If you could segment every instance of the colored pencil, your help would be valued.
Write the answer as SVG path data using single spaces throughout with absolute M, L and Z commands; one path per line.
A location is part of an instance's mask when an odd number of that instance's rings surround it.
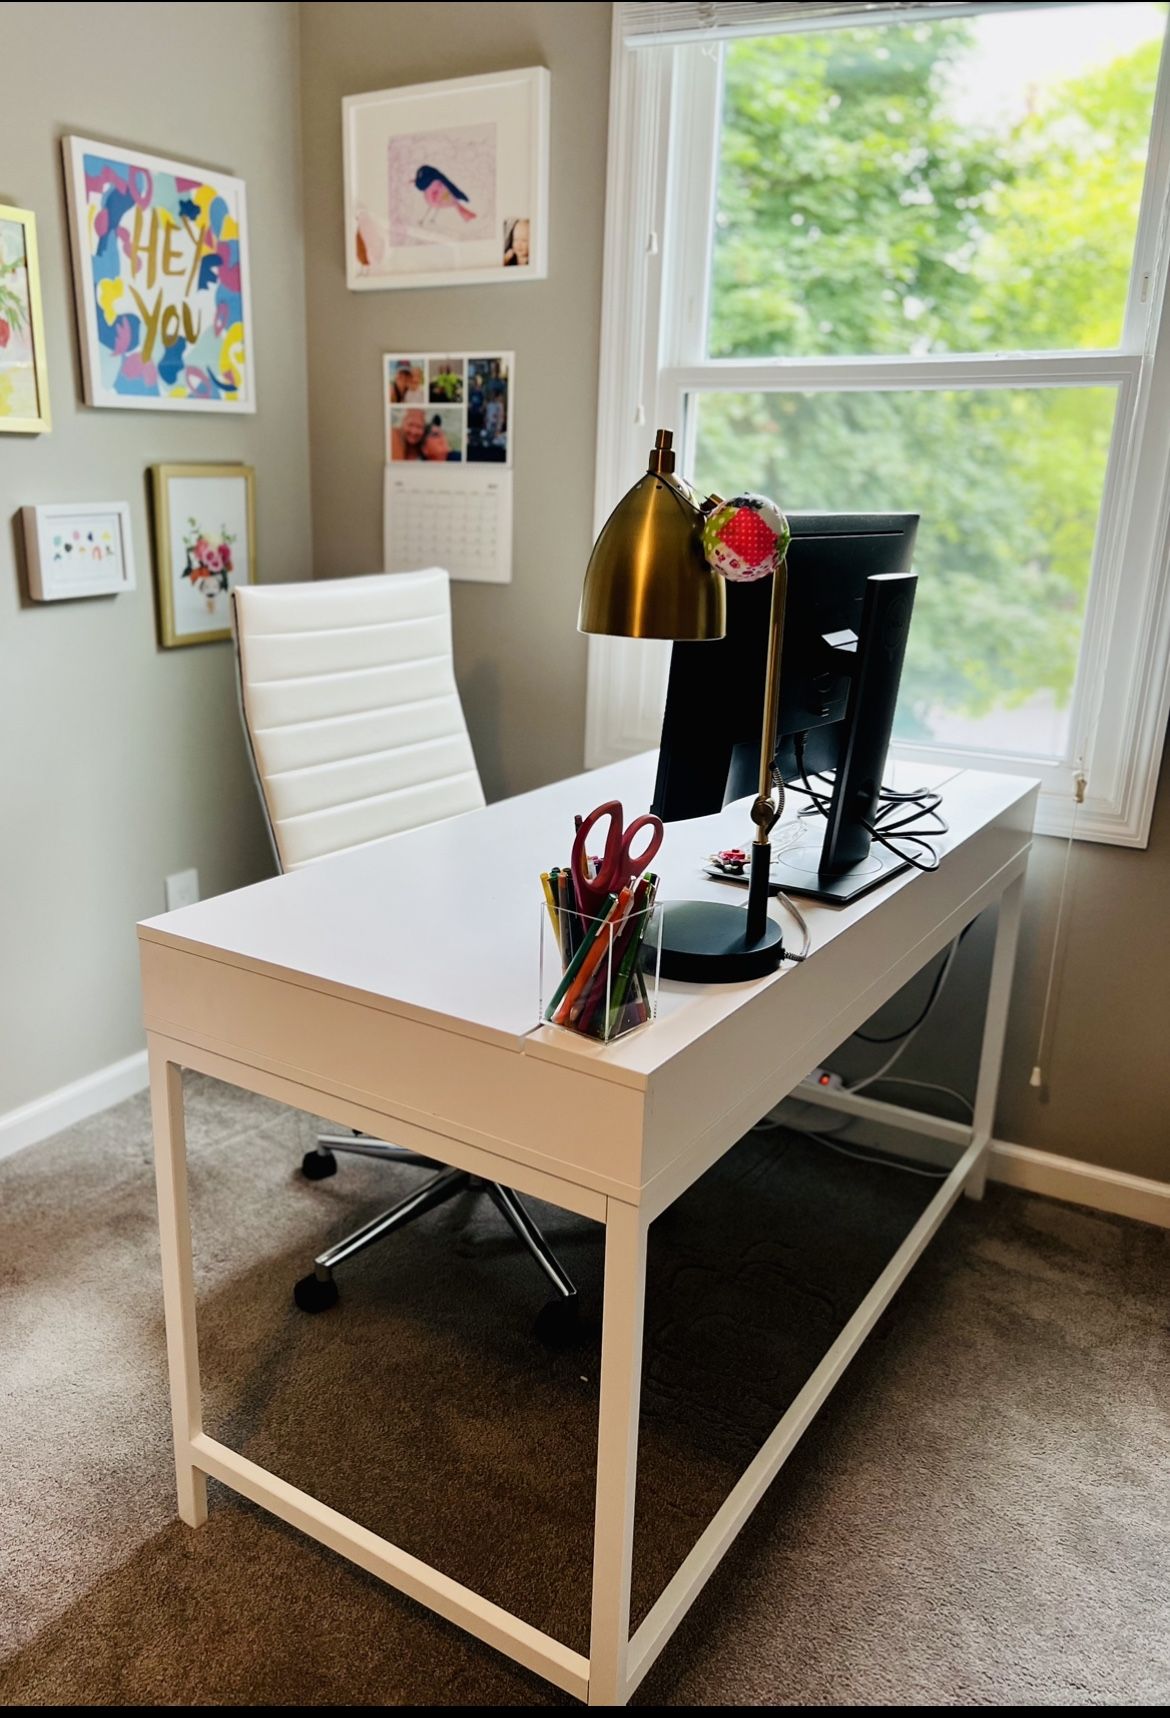
M 558 912 L 561 934 L 562 965 L 567 967 L 575 951 L 576 935 L 575 899 L 572 890 L 568 871 L 562 867 L 555 872 L 558 906 Z
M 556 1011 L 555 1019 L 558 1024 L 567 1024 L 573 1004 L 578 1000 L 607 950 L 609 926 L 619 919 L 626 909 L 631 892 L 627 885 L 617 897 L 609 896 L 604 912 L 595 923 L 590 941 L 577 953 L 585 957 L 574 962 L 576 971 L 571 974 L 569 987 Z
M 586 931 L 579 948 L 567 966 L 565 973 L 546 1011 L 546 1019 L 553 1019 L 570 988 L 575 982 L 597 939 L 606 920 L 618 902 L 618 897 L 611 894 L 608 898 L 602 913 Z
M 588 1031 L 590 1023 L 605 1000 L 607 985 L 611 996 L 615 993 L 615 983 L 628 937 L 627 927 L 631 925 L 631 917 L 637 894 L 636 887 L 632 879 L 624 893 L 628 895 L 624 909 L 614 916 L 609 936 L 609 956 L 598 963 L 593 979 L 570 1011 L 570 1022 L 577 1025 L 581 1031 Z
M 656 878 L 650 876 L 639 879 L 619 937 L 614 957 L 615 973 L 610 986 L 609 1011 L 604 1030 L 595 1034 L 607 1040 L 613 1033 L 624 1011 L 636 1002 L 648 1013 L 648 1003 L 643 991 L 638 964 L 656 888 Z M 581 1029 L 588 1032 L 596 1025 L 597 1014 L 605 1005 L 604 974 L 600 974 L 590 1006 L 581 1016 Z M 631 996 L 631 984 L 636 994 Z
M 553 931 L 559 942 L 560 936 L 560 928 L 550 880 L 550 875 L 547 871 L 541 874 L 540 879 L 545 897 L 546 905 Z

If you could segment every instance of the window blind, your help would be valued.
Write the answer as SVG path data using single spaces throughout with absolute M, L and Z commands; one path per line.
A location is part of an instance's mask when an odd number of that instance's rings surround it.
M 839 27 L 858 24 L 891 22 L 917 14 L 935 17 L 957 16 L 990 9 L 972 0 L 856 0 L 619 0 L 617 8 L 626 45 L 632 48 L 662 46 L 699 41 L 718 41 L 737 37 Z M 997 4 L 994 9 L 1042 9 L 1047 5 L 1061 4 L 1061 0 L 1007 0 L 1007 4 Z

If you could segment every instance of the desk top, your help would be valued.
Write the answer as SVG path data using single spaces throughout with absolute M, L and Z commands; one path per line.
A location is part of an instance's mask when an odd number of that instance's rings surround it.
M 652 1072 L 769 986 L 799 985 L 817 952 L 908 888 L 920 889 L 925 910 L 933 878 L 909 871 L 844 908 L 800 901 L 811 936 L 812 961 L 745 985 L 698 986 L 662 981 L 657 1021 L 606 1047 L 539 1023 L 539 933 L 543 902 L 538 873 L 569 858 L 575 815 L 618 797 L 630 816 L 649 805 L 657 755 L 649 753 L 306 866 L 293 872 L 142 922 L 139 937 L 320 990 L 626 1084 L 642 1087 Z M 950 833 L 938 840 L 944 861 L 990 824 L 1002 822 L 1017 851 L 1028 843 L 1036 783 L 1017 776 L 900 765 L 897 786 L 932 786 L 942 791 Z M 705 854 L 751 840 L 747 799 L 710 817 L 671 824 L 654 869 L 663 877 L 659 899 L 744 900 L 743 888 L 708 879 L 701 868 Z M 774 898 L 769 911 L 783 924 L 788 942 L 798 946 L 799 930 Z M 784 821 L 795 816 L 804 800 L 791 795 Z

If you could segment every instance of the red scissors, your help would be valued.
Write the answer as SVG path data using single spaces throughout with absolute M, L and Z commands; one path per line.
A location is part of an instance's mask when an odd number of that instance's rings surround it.
M 624 812 L 620 801 L 612 801 L 598 807 L 579 825 L 572 849 L 571 870 L 580 910 L 593 918 L 600 913 L 609 895 L 618 893 L 632 878 L 640 876 L 655 857 L 663 841 L 664 827 L 662 820 L 654 814 L 644 814 L 624 828 Z M 587 845 L 592 830 L 603 817 L 610 819 L 603 856 L 594 877 L 587 876 Z M 636 857 L 630 851 L 642 830 L 650 830 L 650 835 L 642 851 Z

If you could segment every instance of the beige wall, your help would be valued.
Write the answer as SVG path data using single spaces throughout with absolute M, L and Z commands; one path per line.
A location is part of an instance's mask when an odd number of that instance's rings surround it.
M 1028 1087 L 1066 844 L 1046 839 L 1038 842 L 1028 890 L 1029 903 L 998 1125 L 1003 1138 L 1161 1180 L 1170 1179 L 1170 752 L 1164 756 L 1149 848 L 1141 852 L 1087 843 L 1076 844 L 1072 861 L 1065 956 L 1059 968 L 1045 1090 L 1037 1094 Z
M 156 644 L 145 469 L 162 460 L 246 460 L 257 472 L 258 558 L 262 576 L 298 577 L 310 572 L 296 10 L 290 5 L 11 4 L 0 7 L 4 75 L 0 120 L 0 200 L 37 212 L 53 429 L 38 438 L 0 434 L 0 1114 L 142 1048 L 134 921 L 163 907 L 164 874 L 196 864 L 205 894 L 251 881 L 270 864 L 239 737 L 229 644 L 161 652 Z M 247 182 L 258 353 L 258 414 L 247 419 L 82 407 L 59 138 L 69 131 L 232 170 Z M 116 598 L 47 605 L 26 602 L 16 514 L 24 503 L 125 498 L 131 505 L 139 589 Z M 180 44 L 203 34 L 220 45 L 202 62 Z
M 508 586 L 454 586 L 455 665 L 488 798 L 523 790 L 581 768 L 586 648 L 574 629 L 581 577 L 591 538 L 611 7 L 603 0 L 566 4 L 308 4 L 301 6 L 302 98 L 304 154 L 309 352 L 315 566 L 320 577 L 380 569 L 382 470 L 381 355 L 388 350 L 503 348 L 517 351 L 514 451 L 515 549 L 513 582 Z M 345 286 L 340 103 L 345 94 L 534 64 L 551 69 L 550 274 L 545 282 L 351 294 Z
M 389 348 L 514 344 L 519 354 L 516 578 L 511 588 L 455 587 L 457 666 L 489 795 L 518 791 L 578 768 L 583 757 L 584 655 L 574 624 L 582 562 L 590 539 L 607 110 L 610 7 L 602 3 L 402 5 L 305 4 L 301 7 L 308 293 L 311 325 L 332 332 L 309 346 L 315 557 L 320 574 L 359 572 L 380 566 L 380 353 Z M 1170 866 L 1170 787 L 1165 772 L 1148 853 L 1079 844 L 1046 1091 L 1029 1088 L 1065 844 L 1038 842 L 1029 886 L 998 1126 L 1007 1139 L 1154 1177 L 1170 1177 L 1170 960 L 1166 956 Z M 347 295 L 344 280 L 341 203 L 340 100 L 346 93 L 533 63 L 552 71 L 551 279 L 529 286 Z M 966 939 L 947 995 L 898 1072 L 972 1089 L 993 925 L 985 924 Z M 912 1015 L 921 987 L 890 1005 L 882 1019 L 890 1030 Z M 841 1067 L 873 1068 L 881 1051 L 845 1051 Z

